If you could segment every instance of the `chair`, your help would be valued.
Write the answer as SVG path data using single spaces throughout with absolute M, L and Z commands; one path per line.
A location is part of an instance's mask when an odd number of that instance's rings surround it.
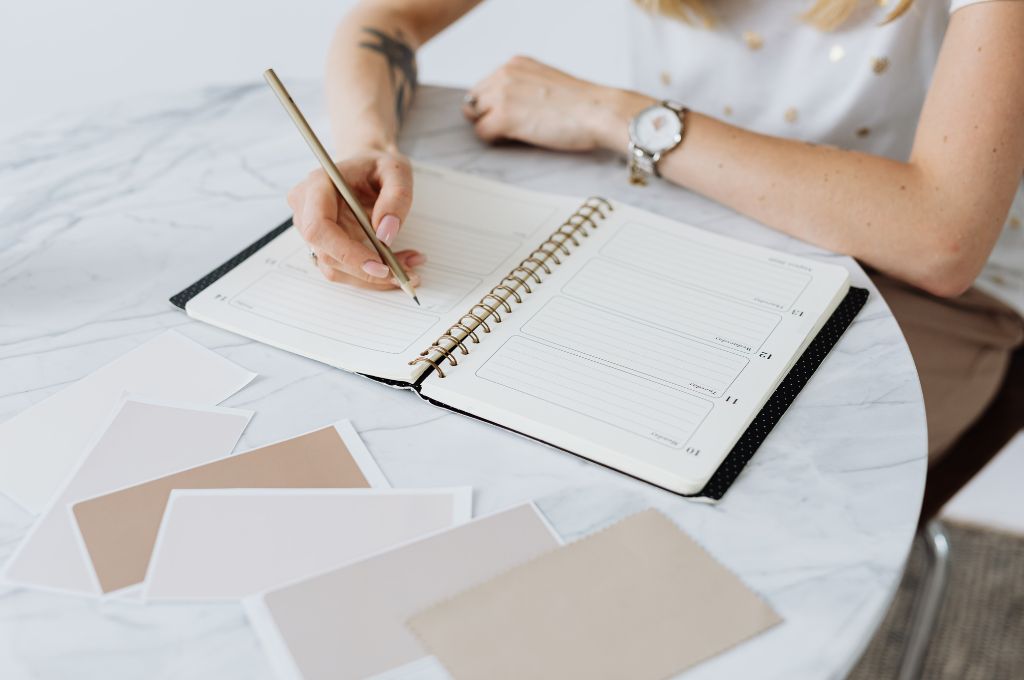
M 917 536 L 926 546 L 927 564 L 921 587 L 915 598 L 908 637 L 900 667 L 899 680 L 919 680 L 928 648 L 944 597 L 951 555 L 950 548 L 944 525 L 937 515 L 941 508 L 987 464 L 1024 426 L 1024 347 L 1014 352 L 1002 386 L 986 411 L 960 438 L 946 454 L 929 469 Z

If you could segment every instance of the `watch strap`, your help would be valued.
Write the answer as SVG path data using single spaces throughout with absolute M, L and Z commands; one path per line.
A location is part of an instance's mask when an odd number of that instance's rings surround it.
M 656 158 L 646 150 L 638 146 L 631 141 L 629 145 L 629 156 L 628 160 L 629 172 L 629 180 L 631 184 L 640 185 L 646 185 L 648 177 L 652 175 L 658 176 Z
M 683 104 L 672 100 L 662 100 L 661 105 L 677 113 L 677 114 L 682 120 L 683 116 L 688 110 Z

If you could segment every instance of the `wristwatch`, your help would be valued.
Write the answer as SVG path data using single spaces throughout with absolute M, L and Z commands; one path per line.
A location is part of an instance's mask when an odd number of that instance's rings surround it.
M 629 123 L 629 145 L 628 150 L 629 180 L 631 184 L 645 185 L 649 176 L 660 176 L 657 165 L 662 156 L 673 149 L 681 143 L 685 130 L 685 116 L 687 109 L 679 103 L 667 100 L 642 110 Z

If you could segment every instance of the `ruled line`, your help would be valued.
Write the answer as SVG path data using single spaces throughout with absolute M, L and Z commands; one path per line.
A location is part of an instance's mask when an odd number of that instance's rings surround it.
M 686 392 L 530 339 L 517 336 L 510 339 L 477 370 L 477 376 L 548 403 L 554 404 L 674 448 L 682 447 L 712 409 L 712 403 Z
M 439 221 L 428 221 L 421 218 L 411 222 L 399 233 L 394 246 L 395 250 L 408 249 L 419 250 L 427 256 L 432 264 L 452 270 L 481 276 L 494 273 L 498 268 L 521 244 L 521 240 L 455 226 Z
M 640 373 L 648 377 L 713 396 L 721 396 L 750 361 L 741 356 L 650 325 L 631 323 L 624 318 L 576 301 L 560 297 L 550 301 L 520 329 L 523 333 Z
M 777 309 L 788 309 L 812 280 L 811 274 L 704 244 L 688 238 L 636 223 L 630 223 L 623 226 L 612 240 L 601 249 L 603 255 L 646 270 L 656 269 L 661 276 L 754 304 L 766 304 Z
M 562 289 L 565 294 L 610 310 L 616 313 L 718 345 L 726 345 L 751 352 L 762 345 L 778 325 L 781 318 L 779 314 L 747 305 L 650 274 L 638 272 L 631 268 L 603 258 L 598 258 L 587 263 Z
M 455 309 L 458 304 L 464 304 L 464 298 L 482 282 L 481 278 L 452 272 L 439 268 L 429 262 L 417 268 L 417 273 L 421 274 L 421 283 L 417 290 L 423 309 L 440 313 L 449 312 Z M 326 281 L 320 271 L 312 263 L 305 248 L 295 252 L 280 264 L 278 268 L 291 274 L 304 276 L 318 284 L 325 284 L 329 287 L 336 285 Z M 374 296 L 379 294 L 361 289 L 360 294 Z M 407 306 L 404 299 L 399 304 L 401 308 Z
M 315 281 L 275 271 L 264 275 L 229 301 L 233 306 L 297 329 L 314 333 L 331 339 L 369 349 L 394 354 L 404 352 L 440 318 L 435 315 L 390 304 L 381 304 L 381 296 L 391 294 L 357 291 L 348 286 Z

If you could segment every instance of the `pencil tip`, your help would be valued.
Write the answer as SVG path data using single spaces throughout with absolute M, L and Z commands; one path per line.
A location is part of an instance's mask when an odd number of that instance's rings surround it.
M 413 295 L 413 299 L 419 307 L 421 304 L 416 295 Z

